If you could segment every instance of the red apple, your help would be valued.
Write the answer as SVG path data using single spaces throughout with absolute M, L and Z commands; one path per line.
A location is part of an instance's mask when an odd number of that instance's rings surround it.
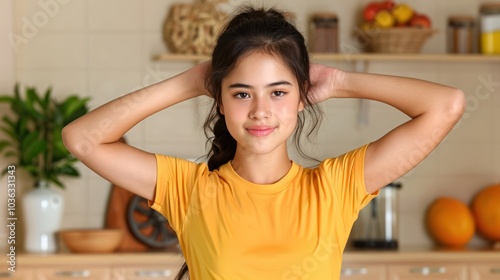
M 431 21 L 429 17 L 423 14 L 415 14 L 410 21 L 410 26 L 414 27 L 429 28 L 431 27 Z
M 392 0 L 388 0 L 386 1 L 385 1 L 381 3 L 380 2 L 381 9 L 387 10 L 390 11 L 393 7 L 394 9 L 395 4 Z
M 363 17 L 365 21 L 366 22 L 370 22 L 374 20 L 377 13 L 382 7 L 381 8 L 381 3 L 375 2 L 371 2 L 365 6 L 363 13 Z

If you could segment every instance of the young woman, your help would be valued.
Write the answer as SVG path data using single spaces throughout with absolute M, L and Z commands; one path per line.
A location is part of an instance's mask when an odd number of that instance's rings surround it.
M 106 179 L 149 200 L 152 207 L 166 217 L 177 234 L 192 279 L 339 279 L 342 255 L 352 225 L 361 209 L 376 195 L 378 190 L 401 176 L 421 162 L 444 138 L 464 112 L 464 94 L 457 89 L 416 79 L 350 72 L 310 63 L 303 35 L 276 10 L 245 8 L 231 20 L 219 37 L 210 62 L 200 64 L 181 74 L 114 100 L 96 109 L 65 127 L 63 137 L 68 149 L 87 166 Z M 324 160 L 315 168 L 304 168 L 289 159 L 286 140 L 302 131 L 305 110 L 312 113 L 314 124 L 320 115 L 313 105 L 330 98 L 362 98 L 380 101 L 393 106 L 412 118 L 375 141 L 338 157 Z M 183 101 L 202 95 L 214 97 L 214 107 L 206 122 L 209 131 L 211 147 L 208 163 L 196 164 L 182 159 L 148 153 L 119 142 L 120 138 L 136 124 L 152 114 Z M 92 142 L 86 141 L 84 135 L 93 135 Z

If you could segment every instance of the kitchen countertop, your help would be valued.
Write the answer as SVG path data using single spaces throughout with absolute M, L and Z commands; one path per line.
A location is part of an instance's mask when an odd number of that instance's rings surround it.
M 432 261 L 453 262 L 468 261 L 466 262 L 497 261 L 500 263 L 500 250 L 488 249 L 448 249 L 426 248 L 402 248 L 404 249 L 390 251 L 372 250 L 347 250 L 344 254 L 344 262 L 385 263 L 389 262 L 394 263 L 422 261 L 422 262 L 429 261 L 430 257 Z M 69 264 L 92 263 L 101 263 L 104 261 L 109 265 L 146 264 L 162 262 L 169 263 L 183 262 L 181 254 L 169 252 L 120 252 L 105 254 L 77 254 L 64 252 L 66 253 L 42 254 L 38 254 L 20 253 L 17 260 L 19 265 L 38 265 L 60 263 Z
M 344 254 L 344 262 L 354 261 L 358 262 L 379 263 L 385 263 L 389 262 L 394 263 L 413 261 L 411 262 L 420 261 L 425 262 L 432 258 L 432 261 L 454 262 L 459 261 L 476 262 L 496 260 L 500 263 L 500 250 L 491 248 L 459 248 L 455 249 L 451 248 L 413 248 L 409 247 L 391 251 L 373 250 L 346 250 Z

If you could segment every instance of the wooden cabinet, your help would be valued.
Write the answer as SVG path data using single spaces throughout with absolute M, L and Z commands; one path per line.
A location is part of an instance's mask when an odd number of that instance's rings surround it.
M 142 266 L 124 267 L 114 269 L 114 275 L 119 277 L 113 279 L 120 280 L 129 280 L 133 279 L 150 280 L 158 280 L 162 279 L 167 280 L 173 280 L 177 274 L 180 268 L 174 265 L 146 265 Z
M 414 251 L 408 250 L 386 252 L 376 251 L 345 251 L 340 280 L 488 280 L 500 280 L 500 252 L 488 250 L 482 251 L 447 251 L 425 250 Z M 20 279 L 25 280 L 69 280 L 82 279 L 105 280 L 173 280 L 184 262 L 182 255 L 171 253 L 126 253 L 104 254 L 61 254 L 46 255 L 22 254 L 17 257 L 16 272 L 9 273 L 5 264 L 0 264 L 0 280 Z
M 415 264 L 401 265 L 388 265 L 388 280 L 417 280 L 421 279 L 430 280 L 467 280 L 467 265 L 458 263 L 456 264 L 423 263 L 413 263 Z
M 500 261 L 493 263 L 492 261 L 491 263 L 475 264 L 470 267 L 470 280 L 496 280 L 500 279 Z M 500 254 L 500 252 L 497 253 Z
M 68 266 L 59 265 L 57 266 L 37 267 L 33 268 L 36 280 L 65 280 L 84 279 L 107 280 L 111 279 L 111 268 L 106 266 L 94 266 L 80 265 L 76 266 L 72 265 Z
M 403 251 L 384 252 L 380 251 L 347 251 L 344 255 L 341 277 L 341 280 L 362 280 L 366 279 L 375 280 L 487 280 L 500 280 L 500 252 L 489 250 L 480 251 L 468 250 L 443 251 L 427 250 Z
M 0 273 L 0 280 L 4 279 L 43 280 L 72 280 L 81 279 L 104 280 L 173 280 L 183 264 L 183 259 L 181 255 L 172 253 L 117 253 L 115 254 L 56 254 L 46 255 L 24 254 L 19 256 L 16 272 L 12 273 Z M 7 271 L 6 267 L 3 271 Z
M 30 280 L 34 279 L 33 276 L 33 272 L 30 270 L 25 270 L 13 272 L 6 272 L 6 269 L 3 269 L 1 273 L 0 271 L 0 279 L 3 280 Z
M 354 264 L 350 264 L 342 267 L 341 274 L 341 280 L 379 280 L 386 279 L 386 267 L 383 265 L 370 265 Z

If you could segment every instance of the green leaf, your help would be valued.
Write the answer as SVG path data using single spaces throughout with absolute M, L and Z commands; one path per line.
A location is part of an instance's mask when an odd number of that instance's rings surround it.
M 63 189 L 65 188 L 65 187 L 61 181 L 55 176 L 50 176 L 48 179 L 49 181 L 53 183 L 57 186 Z
M 50 107 L 51 95 L 52 88 L 50 86 L 46 91 L 43 99 L 42 106 L 47 112 Z
M 5 123 L 9 124 L 9 126 L 13 128 L 15 127 L 15 123 L 10 117 L 6 116 L 5 115 L 2 119 Z
M 23 162 L 31 162 L 44 151 L 46 150 L 47 146 L 47 142 L 46 140 L 42 140 L 36 139 L 32 144 L 24 148 L 22 152 L 22 158 Z
M 11 152 L 6 152 L 4 155 L 4 157 L 12 157 L 17 156 L 17 153 L 13 151 L 9 151 Z
M 20 99 L 19 84 L 17 83 L 15 84 L 14 93 L 15 99 L 19 99 L 18 100 Z
M 25 102 L 22 101 L 24 100 L 14 100 L 12 104 L 12 108 L 19 117 L 22 116 L 31 117 L 35 120 L 42 120 L 44 119 L 43 115 L 36 111 L 29 103 Z
M 40 134 L 39 131 L 34 131 L 27 134 L 21 140 L 20 138 L 21 149 L 26 149 L 31 145 L 33 145 L 35 141 L 36 141 L 40 138 Z
M 12 96 L 0 96 L 0 103 L 10 103 L 15 99 Z
M 29 119 L 26 117 L 21 117 L 16 124 L 15 131 L 16 129 L 16 135 L 17 133 L 18 137 L 22 139 L 27 133 L 29 133 L 28 129 L 28 125 Z
M 40 99 L 38 96 L 38 94 L 35 88 L 31 87 L 27 89 L 26 94 L 26 103 L 30 108 L 34 108 L 35 104 L 36 103 L 40 103 Z
M 14 129 L 3 126 L 0 126 L 0 130 L 2 131 L 11 138 L 14 142 L 18 142 L 19 140 L 18 136 L 17 136 L 15 131 L 14 130 Z
M 11 142 L 4 140 L 0 140 L 0 153 L 2 153 L 4 149 L 11 146 L 12 145 Z
M 23 169 L 29 173 L 32 177 L 36 178 L 40 176 L 40 171 L 41 171 L 39 167 L 35 165 L 23 165 Z
M 77 177 L 80 175 L 78 171 L 75 168 L 68 164 L 66 164 L 62 166 L 56 171 L 60 174 L 73 177 Z
M 61 109 L 64 119 L 75 119 L 83 114 L 80 113 L 82 112 L 86 112 L 86 105 L 89 100 L 89 98 L 85 98 L 81 99 L 77 96 L 69 96 L 65 101 L 61 103 Z

